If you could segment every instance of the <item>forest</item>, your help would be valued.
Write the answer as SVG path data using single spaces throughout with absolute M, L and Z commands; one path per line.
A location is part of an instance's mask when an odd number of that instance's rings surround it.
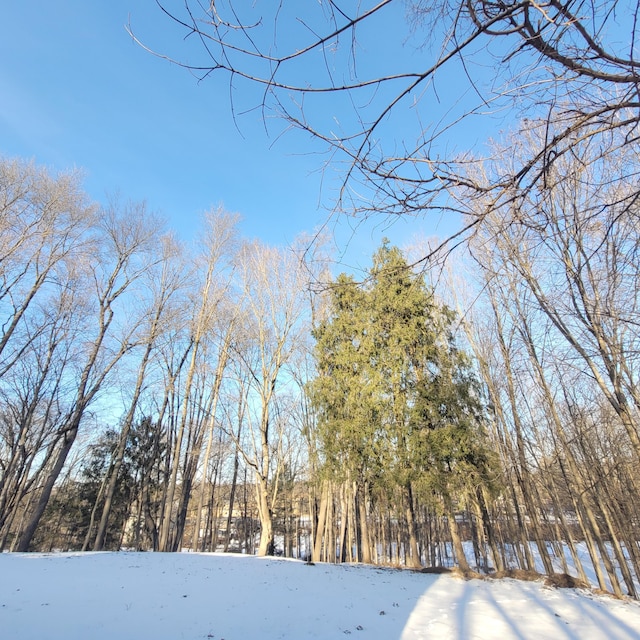
M 204 214 L 194 241 L 182 242 L 145 203 L 116 198 L 98 205 L 90 200 L 76 172 L 58 173 L 17 158 L 0 159 L 0 551 L 94 550 L 221 551 L 300 558 L 310 562 L 357 562 L 431 570 L 455 566 L 467 575 L 514 570 L 569 573 L 568 557 L 579 581 L 588 582 L 580 550 L 586 548 L 600 590 L 637 598 L 640 579 L 640 234 L 638 61 L 634 56 L 637 19 L 625 36 L 613 2 L 445 2 L 440 11 L 421 1 L 407 3 L 414 31 L 445 34 L 435 61 L 418 72 L 387 68 L 367 78 L 339 45 L 391 6 L 387 0 L 353 15 L 333 2 L 321 3 L 324 18 L 290 54 L 270 47 L 271 29 L 223 0 L 207 7 L 186 1 L 186 17 L 163 9 L 170 20 L 201 42 L 204 61 L 181 65 L 203 75 L 228 74 L 230 86 L 258 86 L 258 107 L 327 146 L 344 171 L 336 210 L 356 217 L 455 215 L 462 229 L 416 256 L 386 241 L 373 248 L 366 274 L 336 273 L 321 232 L 282 248 L 241 236 L 238 217 L 218 207 Z M 436 74 L 448 71 L 454 60 L 479 103 L 421 125 L 413 143 L 388 136 L 418 90 L 430 95 Z M 518 116 L 513 127 L 478 150 L 447 154 L 446 137 L 485 110 Z M 324 121 L 317 102 L 329 98 L 356 111 L 338 134 Z M 473 65 L 477 52 L 493 56 L 497 75 L 488 78 Z M 307 77 L 301 60 L 326 58 L 326 77 Z M 352 74 L 346 85 L 334 71 L 343 55 Z M 640 5 L 629 1 L 630 15 L 638 16 Z
M 463 257 L 433 278 L 387 242 L 376 250 L 365 278 L 330 274 L 322 247 L 301 237 L 298 247 L 276 248 L 240 237 L 236 217 L 220 209 L 205 214 L 195 243 L 182 245 L 143 204 L 115 200 L 101 207 L 90 202 L 75 173 L 55 175 L 32 163 L 8 158 L 1 162 L 0 519 L 0 548 L 13 551 L 69 549 L 219 550 L 288 556 L 327 562 L 359 562 L 416 567 L 458 566 L 464 571 L 534 570 L 534 554 L 551 574 L 567 548 L 584 580 L 576 545 L 585 543 L 602 589 L 635 596 L 640 567 L 638 373 L 638 215 L 616 173 L 623 164 L 615 153 L 590 159 L 588 142 L 580 160 L 557 163 L 545 189 L 526 196 L 527 225 L 509 224 L 509 207 L 486 216 Z M 589 171 L 611 176 L 609 194 L 590 189 Z M 603 194 L 620 205 L 601 208 Z

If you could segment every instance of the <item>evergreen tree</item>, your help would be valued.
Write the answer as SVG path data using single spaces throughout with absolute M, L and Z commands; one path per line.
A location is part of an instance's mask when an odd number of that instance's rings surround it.
M 447 516 L 460 566 L 467 568 L 455 524 L 454 511 L 457 498 L 471 494 L 480 485 L 489 482 L 489 455 L 483 445 L 482 407 L 469 359 L 456 345 L 454 334 L 455 313 L 437 302 L 423 275 L 411 271 L 400 250 L 385 242 L 373 257 L 373 264 L 365 283 L 357 284 L 350 276 L 340 275 L 330 290 L 329 313 L 315 331 L 316 345 L 315 351 L 318 374 L 308 388 L 318 416 L 318 432 L 326 470 L 330 477 L 353 480 L 366 499 L 366 490 L 373 486 L 390 494 L 402 495 L 402 508 L 408 529 L 411 565 L 420 566 L 421 560 L 415 521 L 416 492 Z
M 332 474 L 342 480 L 348 476 L 363 480 L 371 479 L 376 474 L 375 437 L 376 412 L 378 408 L 370 401 L 375 396 L 369 361 L 370 347 L 370 333 L 366 317 L 367 308 L 365 295 L 351 277 L 341 274 L 331 288 L 331 316 L 313 332 L 317 341 L 315 353 L 319 375 L 309 386 L 319 416 L 320 436 L 325 463 Z
M 114 450 L 117 446 L 118 436 L 115 430 L 108 428 L 88 450 L 77 477 L 67 478 L 55 492 L 43 515 L 42 521 L 33 540 L 33 548 L 38 550 L 65 549 L 81 549 L 95 518 L 96 504 L 100 504 L 103 496 L 105 482 Z M 129 514 L 130 504 L 133 494 L 133 479 L 130 461 L 127 460 L 121 471 L 115 497 L 113 526 L 108 531 L 106 549 L 118 549 L 121 543 L 123 527 Z

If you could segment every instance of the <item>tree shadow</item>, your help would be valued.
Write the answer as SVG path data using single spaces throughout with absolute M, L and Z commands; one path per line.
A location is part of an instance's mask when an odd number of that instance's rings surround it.
M 427 587 L 407 621 L 400 638 L 404 640 L 429 637 L 466 639 L 471 638 L 512 638 L 518 640 L 533 638 L 552 638 L 559 640 L 580 640 L 584 638 L 608 640 L 628 640 L 640 638 L 640 608 L 637 603 L 611 602 L 574 589 L 556 589 L 542 586 L 539 582 L 524 582 L 510 579 L 489 581 L 475 580 L 466 581 L 450 576 L 441 576 Z M 627 606 L 633 608 L 638 625 L 630 624 L 624 613 Z

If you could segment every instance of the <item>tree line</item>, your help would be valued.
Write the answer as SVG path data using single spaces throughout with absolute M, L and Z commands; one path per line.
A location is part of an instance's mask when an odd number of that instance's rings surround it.
M 289 410 L 298 383 L 286 370 L 305 342 L 307 286 L 312 270 L 295 249 L 280 250 L 238 237 L 236 216 L 214 210 L 204 216 L 201 232 L 194 247 L 181 246 L 143 203 L 114 202 L 98 207 L 89 203 L 74 175 L 51 176 L 46 170 L 18 160 L 3 160 L 0 177 L 1 201 L 0 311 L 2 319 L 1 365 L 0 547 L 22 551 L 48 544 L 41 525 L 62 508 L 84 510 L 82 535 L 73 537 L 71 545 L 99 551 L 113 537 L 112 524 L 137 512 L 139 546 L 168 551 L 183 547 L 188 510 L 198 503 L 198 518 L 206 517 L 221 478 L 228 480 L 228 453 L 232 450 L 234 487 L 246 476 L 259 490 L 264 554 L 274 547 L 269 523 L 285 462 L 295 470 L 295 413 Z M 64 504 L 67 489 L 78 505 Z M 125 496 L 131 501 L 119 518 Z
M 99 206 L 90 203 L 75 175 L 54 175 L 28 162 L 4 159 L 0 163 L 0 544 L 2 550 L 80 549 L 217 550 L 286 555 L 316 561 L 354 561 L 422 567 L 458 566 L 464 571 L 538 570 L 550 574 L 575 568 L 579 579 L 588 579 L 580 549 L 586 548 L 600 589 L 636 596 L 640 565 L 637 468 L 640 461 L 638 371 L 638 214 L 634 186 L 624 179 L 634 159 L 613 138 L 607 153 L 590 139 L 576 141 L 573 155 L 557 160 L 537 189 L 524 188 L 494 205 L 448 279 L 415 269 L 400 249 L 384 242 L 362 281 L 347 273 L 331 278 L 319 245 L 275 248 L 239 237 L 236 217 L 220 209 L 208 212 L 192 245 L 181 244 L 142 203 L 115 201 Z M 528 153 L 538 142 L 523 139 Z

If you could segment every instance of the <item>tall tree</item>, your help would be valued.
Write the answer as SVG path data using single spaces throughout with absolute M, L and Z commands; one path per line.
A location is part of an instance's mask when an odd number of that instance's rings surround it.
M 101 550 L 104 544 L 113 500 L 118 484 L 119 476 L 124 460 L 126 448 L 129 441 L 139 403 L 146 381 L 147 373 L 151 365 L 153 352 L 161 335 L 167 328 L 165 317 L 171 309 L 170 305 L 177 292 L 183 284 L 184 274 L 178 259 L 176 242 L 168 236 L 161 239 L 161 251 L 158 265 L 146 274 L 145 284 L 152 297 L 144 302 L 149 306 L 142 309 L 143 320 L 139 334 L 135 338 L 135 344 L 142 352 L 134 385 L 128 408 L 122 422 L 118 445 L 114 450 L 109 471 L 102 510 L 93 545 L 93 551 Z
M 287 414 L 278 410 L 278 397 L 290 384 L 286 368 L 293 361 L 294 353 L 303 346 L 308 329 L 307 294 L 311 275 L 301 253 L 292 248 L 283 250 L 254 242 L 244 244 L 239 257 L 245 314 L 246 347 L 236 353 L 248 376 L 245 417 L 247 424 L 242 441 L 237 442 L 240 454 L 254 475 L 257 505 L 261 528 L 258 555 L 273 555 L 275 548 L 273 521 L 273 510 L 278 496 L 280 475 L 285 461 L 282 455 L 285 431 L 291 427 L 291 421 Z
M 96 221 L 95 210 L 81 190 L 78 176 L 74 174 L 51 176 L 46 170 L 21 161 L 0 159 L 0 316 L 2 327 L 0 334 L 0 377 L 18 360 L 36 332 L 25 333 L 12 344 L 12 338 L 34 302 L 48 294 L 52 283 L 63 282 L 68 278 L 68 273 L 76 271 L 75 265 L 84 260 L 88 246 L 89 230 Z
M 342 274 L 331 287 L 328 317 L 315 329 L 318 376 L 308 387 L 318 415 L 318 432 L 326 468 L 333 478 L 355 482 L 362 511 L 358 519 L 360 536 L 363 540 L 363 560 L 366 540 L 366 503 L 369 487 L 375 485 L 390 495 L 399 491 L 408 532 L 409 562 L 417 567 L 421 562 L 415 515 L 415 488 L 430 486 L 428 493 L 439 495 L 442 510 L 449 516 L 452 536 L 457 536 L 453 509 L 464 490 L 488 482 L 488 466 L 482 442 L 482 408 L 468 359 L 456 346 L 453 334 L 454 315 L 435 300 L 422 275 L 413 273 L 399 250 L 384 244 L 374 256 L 368 279 L 361 286 Z M 461 543 L 456 548 L 460 565 L 467 569 Z
M 173 413 L 177 423 L 176 435 L 171 454 L 171 470 L 168 483 L 159 542 L 161 551 L 175 551 L 181 545 L 187 510 L 205 432 L 205 423 L 211 406 L 203 396 L 205 383 L 197 374 L 206 368 L 203 358 L 217 318 L 220 304 L 230 284 L 229 266 L 235 252 L 237 217 L 222 210 L 212 210 L 205 215 L 201 244 L 201 252 L 197 257 L 194 272 L 195 285 L 192 291 L 192 314 L 188 321 L 189 327 L 188 345 L 184 358 L 189 358 L 182 396 L 179 400 L 179 417 Z M 173 534 L 171 535 L 172 516 L 176 491 L 183 458 L 183 479 Z M 223 361 L 228 357 L 223 353 Z M 185 444 L 188 451 L 183 452 Z
M 27 551 L 54 487 L 77 436 L 86 413 L 107 379 L 133 343 L 139 319 L 134 316 L 121 327 L 117 327 L 116 314 L 118 305 L 122 304 L 127 294 L 153 261 L 157 226 L 145 213 L 144 204 L 129 204 L 121 209 L 115 204 L 103 210 L 99 224 L 95 227 L 95 251 L 92 257 L 86 256 L 86 282 L 92 295 L 91 306 L 93 316 L 85 328 L 85 340 L 75 383 L 70 393 L 72 397 L 51 451 L 52 461 L 21 535 L 17 550 Z

